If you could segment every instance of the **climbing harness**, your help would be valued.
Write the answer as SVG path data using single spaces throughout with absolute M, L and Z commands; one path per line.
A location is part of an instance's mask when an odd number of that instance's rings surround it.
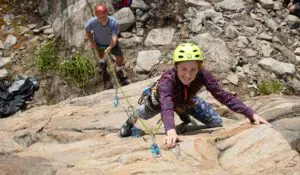
M 143 104 L 144 100 L 145 102 L 145 97 L 150 95 L 151 93 L 151 89 L 148 85 L 146 88 L 145 87 L 141 96 L 138 101 L 138 104 L 141 104 L 139 105 Z
M 156 143 L 155 135 L 157 134 L 160 129 L 162 125 L 162 120 L 160 119 L 157 124 L 156 128 L 150 130 L 147 126 L 139 116 L 139 115 L 136 110 L 135 112 L 133 105 L 130 102 L 128 98 L 125 94 L 119 82 L 118 81 L 116 73 L 113 67 L 112 66 L 112 59 L 113 59 L 110 53 L 108 55 L 108 62 L 109 68 L 111 71 L 113 75 L 115 81 L 115 85 L 116 93 L 114 100 L 114 106 L 116 107 L 120 105 L 121 105 L 119 101 L 118 92 L 120 91 L 125 99 L 128 105 L 127 110 L 124 106 L 123 108 L 128 117 L 132 124 L 134 124 L 136 120 L 139 120 L 142 125 L 144 128 L 146 133 L 152 135 L 153 144 L 150 147 L 152 154 L 156 155 L 153 157 L 159 157 L 160 155 L 160 150 L 157 144 Z M 138 138 L 140 135 L 139 130 L 135 127 L 133 127 L 132 130 L 132 137 Z M 151 93 L 151 88 L 150 90 L 146 88 L 143 93 L 143 94 L 147 94 Z M 139 101 L 140 103 L 140 98 Z M 158 100 L 157 103 L 158 105 Z
M 140 105 L 142 104 L 147 100 L 148 100 L 149 97 L 151 102 L 152 103 L 154 107 L 155 106 L 159 105 L 158 98 L 157 89 L 158 85 L 158 81 L 157 81 L 153 83 L 152 83 L 148 86 L 145 88 L 144 89 L 142 94 L 138 101 L 139 106 Z

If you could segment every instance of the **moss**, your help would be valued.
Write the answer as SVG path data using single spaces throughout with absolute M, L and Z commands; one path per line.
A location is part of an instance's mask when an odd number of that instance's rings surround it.
M 277 80 L 263 80 L 259 86 L 259 91 L 261 95 L 280 94 L 283 90 L 283 84 Z

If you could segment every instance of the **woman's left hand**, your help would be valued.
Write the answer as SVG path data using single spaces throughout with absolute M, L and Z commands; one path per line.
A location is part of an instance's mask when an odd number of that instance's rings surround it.
M 270 123 L 260 116 L 256 114 L 253 115 L 253 121 L 254 119 L 253 123 L 256 124 L 267 124 L 272 125 Z

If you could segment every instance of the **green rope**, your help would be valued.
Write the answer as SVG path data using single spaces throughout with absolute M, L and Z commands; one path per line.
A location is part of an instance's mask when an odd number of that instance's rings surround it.
M 147 134 L 151 134 L 153 135 L 157 134 L 162 124 L 162 120 L 160 120 L 156 128 L 152 130 L 150 130 L 137 113 L 138 112 L 134 111 L 133 105 L 131 104 L 128 98 L 125 94 L 122 88 L 121 87 L 120 82 L 119 84 L 118 79 L 115 71 L 112 65 L 112 58 L 111 54 L 108 54 L 108 65 L 114 77 L 116 84 L 116 88 L 115 86 L 116 92 L 117 94 L 119 89 L 121 92 L 126 101 L 128 105 L 128 110 L 127 112 L 129 113 L 131 112 L 132 115 L 138 119 L 144 128 Z M 130 117 L 129 115 L 129 120 L 133 123 L 135 123 Z M 130 110 L 132 110 L 132 111 L 128 111 Z

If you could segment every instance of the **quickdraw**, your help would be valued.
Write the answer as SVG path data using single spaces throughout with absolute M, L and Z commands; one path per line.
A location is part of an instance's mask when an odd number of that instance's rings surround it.
M 158 145 L 156 144 L 156 140 L 155 135 L 152 135 L 152 140 L 153 142 L 150 147 L 151 152 L 154 158 L 155 157 L 156 158 L 161 156 L 160 149 Z

